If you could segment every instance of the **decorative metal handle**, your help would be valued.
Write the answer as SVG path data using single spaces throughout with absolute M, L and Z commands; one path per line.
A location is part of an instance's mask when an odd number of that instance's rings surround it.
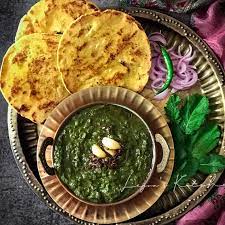
M 161 162 L 157 165 L 157 173 L 162 173 L 165 169 L 167 165 L 169 158 L 170 153 L 170 149 L 166 141 L 162 135 L 158 134 L 156 134 L 155 137 L 156 142 L 157 142 L 162 146 L 163 154 Z
M 40 149 L 39 157 L 42 164 L 45 170 L 48 175 L 55 175 L 55 171 L 53 167 L 52 169 L 47 163 L 45 155 L 47 147 L 50 145 L 53 145 L 53 140 L 54 142 L 53 138 L 49 137 L 47 137 L 43 142 Z

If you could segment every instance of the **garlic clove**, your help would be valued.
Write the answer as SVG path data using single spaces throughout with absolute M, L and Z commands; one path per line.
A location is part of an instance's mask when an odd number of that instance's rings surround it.
M 106 154 L 98 145 L 94 144 L 93 146 L 92 144 L 92 152 L 96 157 L 101 158 L 105 158 L 107 155 Z
M 112 150 L 107 148 L 104 148 L 105 151 L 113 157 L 116 155 L 117 151 L 116 150 Z
M 112 150 L 116 150 L 121 149 L 121 148 L 120 144 L 116 141 L 110 138 L 106 137 L 105 136 L 102 140 L 102 144 L 107 148 Z

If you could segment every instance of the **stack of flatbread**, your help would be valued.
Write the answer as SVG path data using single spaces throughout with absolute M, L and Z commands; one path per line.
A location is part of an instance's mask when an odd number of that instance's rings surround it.
M 65 98 L 69 95 L 82 89 L 102 85 L 112 85 L 124 87 L 138 92 L 142 90 L 148 81 L 148 72 L 150 68 L 151 62 L 150 48 L 147 36 L 138 22 L 132 17 L 124 13 L 113 10 L 100 11 L 93 3 L 85 0 L 41 0 L 33 6 L 21 19 L 15 39 L 16 41 L 8 50 L 5 55 L 2 62 L 0 83 L 2 92 L 5 98 L 12 107 L 21 115 L 37 123 L 43 123 L 48 116 L 57 105 Z

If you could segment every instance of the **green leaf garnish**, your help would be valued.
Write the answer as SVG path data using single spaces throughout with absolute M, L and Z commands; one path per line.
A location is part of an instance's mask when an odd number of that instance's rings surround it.
M 181 111 L 182 117 L 181 127 L 185 134 L 194 134 L 192 133 L 200 128 L 200 127 L 204 122 L 208 113 L 209 113 L 209 102 L 207 98 L 207 97 L 199 95 L 195 94 L 197 95 L 188 96 L 185 101 L 185 103 Z
M 176 123 L 174 124 L 178 124 L 179 123 L 181 118 L 180 117 L 180 111 L 179 107 L 178 107 L 181 102 L 181 98 L 177 95 L 176 94 L 172 95 L 167 103 L 166 108 L 165 106 L 165 111 L 167 115 L 171 122 Z
M 168 185 L 168 189 L 170 190 L 175 186 L 184 186 L 190 179 L 190 178 L 194 176 L 198 170 L 199 166 L 199 161 L 196 159 L 191 157 L 184 161 L 183 160 L 183 164 L 178 169 L 173 172 L 172 176 Z
M 196 94 L 195 95 L 189 96 L 184 100 L 184 105 L 178 95 L 172 95 L 169 100 L 165 108 L 166 114 L 170 122 L 169 126 L 170 126 L 174 142 L 175 150 L 175 167 L 168 188 L 170 189 L 178 185 L 184 185 L 199 171 L 205 174 L 217 172 L 225 168 L 225 157 L 220 155 L 212 154 L 209 155 L 218 145 L 221 134 L 221 131 L 219 127 L 214 121 L 207 122 L 207 116 L 209 112 L 209 102 L 207 97 Z
M 175 157 L 176 161 L 175 162 L 175 169 L 178 168 L 180 168 L 185 159 L 187 155 L 185 148 L 185 141 L 186 137 L 184 133 L 182 131 L 179 125 L 175 124 L 170 124 L 170 126 L 173 138 L 174 144 L 176 146 Z
M 190 149 L 192 152 L 192 156 L 198 159 L 200 159 L 206 155 L 214 149 L 218 144 L 220 136 L 220 131 L 219 126 L 212 122 L 207 124 L 207 123 L 203 126 L 199 128 L 199 129 L 190 139 L 190 144 L 191 142 Z
M 203 158 L 202 159 L 199 166 L 199 171 L 200 171 L 205 174 L 208 174 L 217 172 L 224 169 L 225 163 L 225 157 L 221 155 L 212 154 Z

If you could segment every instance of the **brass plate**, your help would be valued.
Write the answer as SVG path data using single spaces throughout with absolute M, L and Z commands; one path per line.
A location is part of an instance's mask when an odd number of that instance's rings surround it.
M 154 204 L 164 191 L 168 183 L 172 173 L 174 162 L 174 149 L 172 136 L 170 130 L 166 121 L 154 105 L 144 97 L 134 92 L 127 89 L 116 87 L 98 87 L 86 89 L 78 92 L 68 97 L 56 107 L 50 116 L 43 125 L 39 138 L 37 148 L 37 162 L 39 174 L 43 184 L 48 193 L 57 204 L 60 207 L 71 215 L 89 222 L 107 224 L 116 223 L 128 220 L 137 216 L 145 211 Z M 146 187 L 143 192 L 130 200 L 116 205 L 104 206 L 96 206 L 87 204 L 73 197 L 73 195 L 65 189 L 55 174 L 53 177 L 47 174 L 40 160 L 39 155 L 41 146 L 46 137 L 51 137 L 54 139 L 57 131 L 66 117 L 76 110 L 76 109 L 89 104 L 95 103 L 97 102 L 110 103 L 122 105 L 131 109 L 143 117 L 152 130 L 153 134 L 159 133 L 165 138 L 171 150 L 168 163 L 165 170 L 159 174 L 154 172 L 149 184 Z M 46 154 L 46 160 L 48 165 L 52 165 L 52 147 L 48 146 Z M 161 147 L 157 145 L 158 162 L 160 160 L 162 153 Z
M 197 90 L 204 93 L 211 98 L 210 103 L 214 110 L 211 114 L 211 118 L 217 120 L 221 125 L 224 130 L 224 120 L 225 116 L 224 109 L 224 72 L 223 68 L 213 52 L 201 38 L 193 31 L 185 25 L 173 18 L 161 13 L 155 11 L 138 8 L 127 8 L 123 10 L 137 18 L 145 28 L 148 33 L 152 31 L 160 30 L 168 36 L 165 37 L 169 38 L 170 44 L 182 45 L 184 49 L 190 44 L 197 53 L 196 57 L 193 61 L 201 77 L 201 89 Z M 60 213 L 69 218 L 77 224 L 91 224 L 70 215 L 57 206 L 48 195 L 41 184 L 36 167 L 36 149 L 38 133 L 36 125 L 18 115 L 9 106 L 8 115 L 8 120 L 9 136 L 13 154 L 21 172 L 31 189 L 52 209 Z M 199 174 L 191 180 L 196 181 L 201 187 L 183 187 L 175 190 L 174 192 L 164 193 L 161 197 L 149 210 L 137 217 L 129 221 L 129 224 L 145 224 L 147 225 L 164 224 L 177 219 L 197 205 L 209 192 L 222 173 L 217 173 L 206 177 Z M 220 154 L 225 154 L 224 135 L 221 143 Z M 149 93 L 144 93 L 149 96 Z

